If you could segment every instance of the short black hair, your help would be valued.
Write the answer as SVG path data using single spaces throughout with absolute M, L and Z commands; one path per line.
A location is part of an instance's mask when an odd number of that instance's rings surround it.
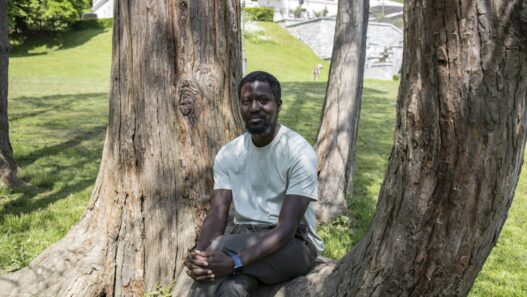
M 271 89 L 273 95 L 277 101 L 281 100 L 281 87 L 279 82 L 276 77 L 269 73 L 262 71 L 254 71 L 245 76 L 240 82 L 238 88 L 238 96 L 241 100 L 241 87 L 247 83 L 250 83 L 255 81 L 266 82 L 268 83 Z

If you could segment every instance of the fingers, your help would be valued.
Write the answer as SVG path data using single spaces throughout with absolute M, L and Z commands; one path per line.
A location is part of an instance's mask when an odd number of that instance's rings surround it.
M 208 255 L 208 253 L 206 251 L 194 250 L 193 253 L 200 256 L 205 257 L 209 256 Z
M 194 274 L 200 275 L 203 274 L 211 274 L 212 272 L 212 270 L 208 269 L 198 265 L 195 265 L 191 263 L 188 264 L 190 265 L 186 265 L 187 269 L 189 270 Z
M 188 266 L 186 262 L 185 265 L 187 267 L 186 272 L 190 277 L 197 281 L 213 281 L 215 280 L 215 276 L 211 270 L 202 268 L 202 267 L 197 266 L 190 264 L 190 262 Z
M 215 279 L 215 275 L 213 274 L 209 274 L 211 275 L 206 275 L 200 276 L 193 278 L 197 281 L 203 281 L 201 282 L 210 281 L 214 281 Z
M 209 262 L 208 262 L 207 258 L 202 257 L 198 256 L 191 258 L 187 260 L 187 261 L 193 265 L 198 266 L 205 267 L 209 266 Z

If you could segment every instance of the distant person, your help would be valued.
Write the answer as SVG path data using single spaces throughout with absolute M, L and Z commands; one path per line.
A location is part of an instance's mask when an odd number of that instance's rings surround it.
M 315 81 L 320 80 L 320 72 L 323 67 L 323 65 L 319 64 L 317 64 L 313 71 L 313 80 Z
M 282 105 L 280 84 L 274 76 L 265 72 L 257 71 L 249 74 L 241 80 L 238 90 L 241 114 L 246 126 L 246 132 L 224 146 L 217 154 L 214 164 L 214 185 L 210 209 L 203 223 L 197 244 L 185 262 L 187 272 L 195 281 L 188 296 L 249 296 L 250 292 L 260 284 L 275 284 L 289 280 L 308 272 L 313 268 L 317 255 L 325 248 L 315 229 L 316 225 L 315 212 L 311 202 L 318 201 L 317 158 L 312 146 L 299 134 L 278 123 L 278 116 Z M 224 234 L 232 202 L 234 206 L 234 227 L 230 234 Z

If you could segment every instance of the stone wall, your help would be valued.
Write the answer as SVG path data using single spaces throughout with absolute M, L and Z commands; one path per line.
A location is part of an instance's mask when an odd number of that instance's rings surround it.
M 369 22 L 367 36 L 367 52 L 365 77 L 369 78 L 384 79 L 391 79 L 399 73 L 402 61 L 403 32 L 396 27 L 390 24 L 373 22 Z M 277 22 L 286 28 L 288 32 L 310 47 L 318 56 L 324 59 L 331 59 L 336 20 L 334 16 L 333 17 L 318 18 L 305 21 L 291 20 L 284 20 Z
M 335 17 L 326 17 L 324 18 L 318 18 L 300 22 L 293 23 L 289 20 L 281 21 L 277 23 L 284 25 L 288 32 L 310 47 L 318 56 L 324 59 L 330 59 L 332 54 L 333 42 L 335 31 Z

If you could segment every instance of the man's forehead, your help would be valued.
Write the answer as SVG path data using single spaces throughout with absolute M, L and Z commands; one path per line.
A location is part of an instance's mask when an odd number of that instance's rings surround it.
M 255 80 L 255 81 L 250 82 L 246 82 L 246 83 L 242 85 L 242 92 L 257 92 L 262 93 L 260 92 L 272 93 L 270 86 L 268 82 Z

